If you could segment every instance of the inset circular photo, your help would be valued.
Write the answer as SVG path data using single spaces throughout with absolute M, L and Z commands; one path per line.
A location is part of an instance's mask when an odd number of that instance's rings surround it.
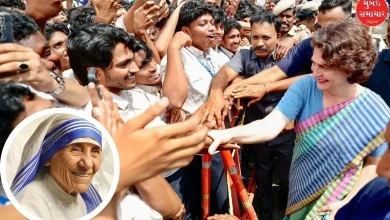
M 119 156 L 113 139 L 104 127 L 94 119 L 75 110 L 65 109 L 48 109 L 32 115 L 20 123 L 13 131 L 5 144 L 1 158 L 1 179 L 4 190 L 8 198 L 18 211 L 30 219 L 43 219 L 48 220 L 53 219 L 57 220 L 90 219 L 100 213 L 109 202 L 114 194 L 119 180 Z

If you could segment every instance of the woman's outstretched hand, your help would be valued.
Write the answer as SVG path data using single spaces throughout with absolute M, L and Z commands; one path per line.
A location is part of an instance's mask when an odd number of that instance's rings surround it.
M 213 141 L 209 147 L 208 151 L 210 155 L 211 154 L 215 154 L 214 153 L 220 145 L 224 145 L 230 143 L 232 136 L 229 128 L 225 130 L 212 130 L 208 132 L 208 137 L 210 137 Z

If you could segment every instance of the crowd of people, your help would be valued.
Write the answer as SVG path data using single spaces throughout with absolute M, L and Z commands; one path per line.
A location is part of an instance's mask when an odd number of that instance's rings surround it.
M 231 204 L 230 179 L 220 151 L 241 151 L 240 163 L 245 164 L 254 157 L 253 175 L 256 183 L 257 215 L 260 220 L 278 219 L 274 216 L 275 206 L 285 211 L 285 219 L 390 219 L 390 123 L 390 22 L 388 17 L 382 27 L 382 40 L 372 36 L 373 28 L 362 25 L 355 16 L 354 9 L 357 3 L 353 0 L 225 0 L 133 0 L 0 0 L 0 11 L 9 14 L 12 20 L 14 42 L 0 44 L 0 144 L 2 148 L 14 128 L 30 115 L 50 108 L 71 108 L 96 119 L 105 127 L 113 138 L 119 153 L 120 163 L 119 184 L 111 201 L 95 219 L 203 219 L 202 206 L 202 155 L 211 154 L 210 207 L 209 219 L 233 220 L 242 218 L 234 215 Z M 0 189 L 0 213 L 10 219 L 24 219 Z M 235 127 L 230 126 L 231 110 L 242 104 L 241 123 Z M 274 200 L 273 186 L 276 182 L 278 186 L 278 200 Z M 55 219 L 67 219 L 66 215 Z M 100 148 L 101 143 L 92 142 Z

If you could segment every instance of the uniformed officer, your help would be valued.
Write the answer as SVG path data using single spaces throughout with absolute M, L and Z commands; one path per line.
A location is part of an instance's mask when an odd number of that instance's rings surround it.
M 311 36 L 311 34 L 310 30 L 303 25 L 298 26 L 298 27 L 293 24 L 296 22 L 295 5 L 295 0 L 282 0 L 273 8 L 273 13 L 281 19 L 281 31 L 280 29 L 281 36 L 280 40 L 283 40 L 284 38 L 291 37 L 298 43 L 298 42 Z
M 318 12 L 319 5 L 321 4 L 320 2 L 316 1 L 312 1 L 308 2 L 302 5 L 301 11 L 302 10 L 303 10 L 307 9 L 313 12 L 315 16 L 315 22 L 317 22 Z
M 315 13 L 312 11 L 308 9 L 300 9 L 296 14 L 296 25 L 301 26 L 307 27 L 312 33 L 315 31 Z

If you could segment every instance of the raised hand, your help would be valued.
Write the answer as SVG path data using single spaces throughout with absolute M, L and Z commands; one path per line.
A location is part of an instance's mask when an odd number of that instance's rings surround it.
M 190 47 L 192 44 L 192 40 L 190 36 L 184 32 L 182 31 L 180 31 L 175 34 L 170 44 L 170 46 L 175 48 L 179 50 L 180 50 L 184 47 Z
M 6 44 L 0 44 L 0 81 L 5 82 L 11 81 L 28 83 L 30 85 L 35 89 L 42 92 L 51 92 L 55 90 L 59 85 L 57 81 L 51 76 L 40 56 L 31 49 L 18 44 L 8 43 Z
M 243 84 L 245 85 L 242 85 L 236 89 L 232 91 L 232 95 L 235 99 L 244 98 L 249 98 L 253 99 L 248 103 L 248 107 L 249 106 L 257 102 L 263 98 L 266 94 L 267 92 L 265 87 L 263 83 L 263 85 L 249 85 Z

